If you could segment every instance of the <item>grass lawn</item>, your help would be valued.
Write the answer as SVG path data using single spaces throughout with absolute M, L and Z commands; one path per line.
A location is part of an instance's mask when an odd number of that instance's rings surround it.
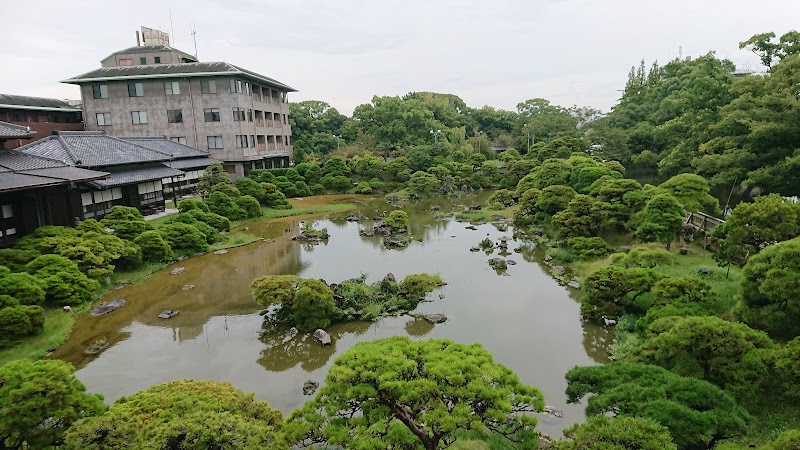
M 45 309 L 45 320 L 44 329 L 42 333 L 22 341 L 16 346 L 6 349 L 0 350 L 0 366 L 12 360 L 21 359 L 27 359 L 36 360 L 41 358 L 64 343 L 71 332 L 72 326 L 78 313 L 84 311 L 88 306 L 88 304 L 81 307 L 75 308 L 72 313 L 66 313 L 60 308 L 51 308 Z

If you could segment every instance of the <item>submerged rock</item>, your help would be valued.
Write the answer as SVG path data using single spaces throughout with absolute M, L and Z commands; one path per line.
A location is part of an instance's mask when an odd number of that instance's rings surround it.
M 165 319 L 169 319 L 177 315 L 180 312 L 177 310 L 168 309 L 163 311 L 159 314 L 158 318 Z
M 433 314 L 428 314 L 422 315 L 422 318 L 429 322 L 433 324 L 443 323 L 447 321 L 448 317 L 443 314 L 439 313 L 435 313 Z
M 196 286 L 190 284 L 188 285 L 184 285 L 182 288 L 183 291 L 187 291 L 192 289 Z
M 479 244 L 479 247 L 483 249 L 489 249 L 494 247 L 494 244 L 492 240 L 487 237 L 488 238 L 483 239 Z
M 216 255 L 220 255 L 228 253 L 228 250 L 224 249 L 220 249 L 213 252 Z
M 553 271 L 559 275 L 564 275 L 562 274 L 566 273 L 566 269 L 562 266 L 555 266 L 554 268 L 553 266 Z
M 554 407 L 555 406 L 547 405 L 544 409 L 544 414 L 557 418 L 563 418 L 563 411 Z
M 123 299 L 116 299 L 109 302 L 91 310 L 90 313 L 93 316 L 98 316 L 112 312 L 120 308 L 126 304 L 126 301 Z
M 360 212 L 352 213 L 348 214 L 345 218 L 345 220 L 350 221 L 363 221 L 369 219 L 359 211 Z
M 408 236 L 404 235 L 392 235 L 384 237 L 384 246 L 388 248 L 400 248 L 405 247 L 409 245 L 409 240 Z
M 305 241 L 316 242 L 329 239 L 330 237 L 326 227 L 319 231 L 314 230 L 301 232 L 299 235 L 295 235 L 291 236 L 291 240 Z
M 477 252 L 481 251 L 481 248 L 477 247 L 471 247 L 470 250 L 472 252 Z
M 466 225 L 465 229 L 473 230 L 477 230 L 477 228 L 475 226 L 471 225 L 467 226 Z
M 184 267 L 175 267 L 177 268 L 173 268 L 170 272 L 171 275 L 175 275 L 180 274 L 186 271 L 186 268 Z
M 568 283 L 568 286 L 574 289 L 581 289 L 581 284 L 577 281 L 573 280 Z
M 503 259 L 499 258 L 493 258 L 488 261 L 488 262 L 491 267 L 496 270 L 503 270 L 507 269 L 507 261 Z
M 313 395 L 319 387 L 319 383 L 315 382 L 311 380 L 309 380 L 304 383 L 302 390 L 304 395 Z
M 330 345 L 331 343 L 331 338 L 329 334 L 323 330 L 322 329 L 318 329 L 313 333 L 313 337 L 317 339 L 322 345 Z

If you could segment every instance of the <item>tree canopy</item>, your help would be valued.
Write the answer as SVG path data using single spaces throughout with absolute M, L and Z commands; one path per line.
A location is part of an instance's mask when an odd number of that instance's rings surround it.
M 524 413 L 541 411 L 544 405 L 541 393 L 535 388 L 524 385 L 511 370 L 493 361 L 492 356 L 477 344 L 465 345 L 446 340 L 411 341 L 403 336 L 358 344 L 337 359 L 328 374 L 325 385 L 312 400 L 287 418 L 287 433 L 293 441 L 304 443 L 319 442 L 351 448 L 418 448 L 433 449 L 444 448 L 451 444 L 458 430 L 474 430 L 496 432 L 515 440 L 533 436 L 537 418 Z

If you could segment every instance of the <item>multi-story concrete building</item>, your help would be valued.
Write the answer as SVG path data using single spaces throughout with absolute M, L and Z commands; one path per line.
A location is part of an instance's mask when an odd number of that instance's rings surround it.
M 80 85 L 86 129 L 102 131 L 111 136 L 164 136 L 189 146 L 208 150 L 213 158 L 222 161 L 226 171 L 234 176 L 246 176 L 250 170 L 260 168 L 287 167 L 292 150 L 289 120 L 288 93 L 296 90 L 278 81 L 226 62 L 198 62 L 194 57 L 171 47 L 159 45 L 134 47 L 112 54 L 102 60 L 102 67 L 62 82 Z

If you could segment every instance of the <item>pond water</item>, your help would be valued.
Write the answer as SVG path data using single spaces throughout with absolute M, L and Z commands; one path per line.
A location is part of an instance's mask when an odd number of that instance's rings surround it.
M 478 225 L 476 231 L 465 228 L 470 224 L 435 218 L 439 213 L 485 202 L 485 194 L 475 198 L 435 199 L 404 205 L 410 216 L 410 233 L 415 240 L 405 250 L 385 249 L 380 237 L 359 237 L 359 229 L 372 225 L 372 220 L 358 223 L 344 221 L 342 216 L 315 218 L 315 229 L 327 227 L 331 235 L 329 242 L 316 245 L 289 240 L 300 229 L 300 220 L 289 218 L 249 225 L 249 231 L 266 239 L 222 254 L 207 254 L 179 262 L 151 276 L 146 282 L 110 292 L 102 301 L 125 298 L 126 306 L 102 317 L 81 316 L 69 340 L 51 356 L 76 364 L 78 377 L 90 391 L 103 394 L 107 403 L 158 383 L 183 378 L 225 380 L 288 414 L 310 398 L 301 393 L 305 380 L 323 381 L 334 358 L 358 342 L 405 334 L 415 339 L 446 338 L 465 343 L 480 342 L 497 360 L 513 369 L 524 383 L 538 387 L 544 393 L 546 403 L 564 411 L 564 418 L 541 417 L 539 430 L 557 436 L 564 427 L 584 420 L 583 405 L 566 405 L 564 373 L 575 366 L 605 362 L 612 335 L 609 329 L 580 322 L 579 303 L 547 274 L 535 245 L 518 240 L 509 240 L 509 249 L 521 248 L 505 256 L 518 264 L 509 266 L 506 275 L 496 273 L 486 262 L 499 254 L 468 251 L 488 235 L 496 243 L 501 236 L 513 237 L 513 226 L 503 233 L 493 224 Z M 323 348 L 312 337 L 289 328 L 265 325 L 248 287 L 253 279 L 266 274 L 293 274 L 335 282 L 367 273 L 369 282 L 379 281 L 390 271 L 399 279 L 412 273 L 440 273 L 448 285 L 432 293 L 414 313 L 445 313 L 450 320 L 437 326 L 410 315 L 388 317 L 379 321 L 336 324 L 328 328 L 334 344 Z M 352 196 L 369 218 L 395 208 L 381 200 Z M 83 350 L 99 340 L 108 342 L 108 349 L 89 356 Z M 156 317 L 165 309 L 178 309 L 180 313 L 169 320 Z M 176 266 L 187 270 L 174 276 L 169 273 Z M 430 205 L 440 205 L 440 212 L 428 212 Z

